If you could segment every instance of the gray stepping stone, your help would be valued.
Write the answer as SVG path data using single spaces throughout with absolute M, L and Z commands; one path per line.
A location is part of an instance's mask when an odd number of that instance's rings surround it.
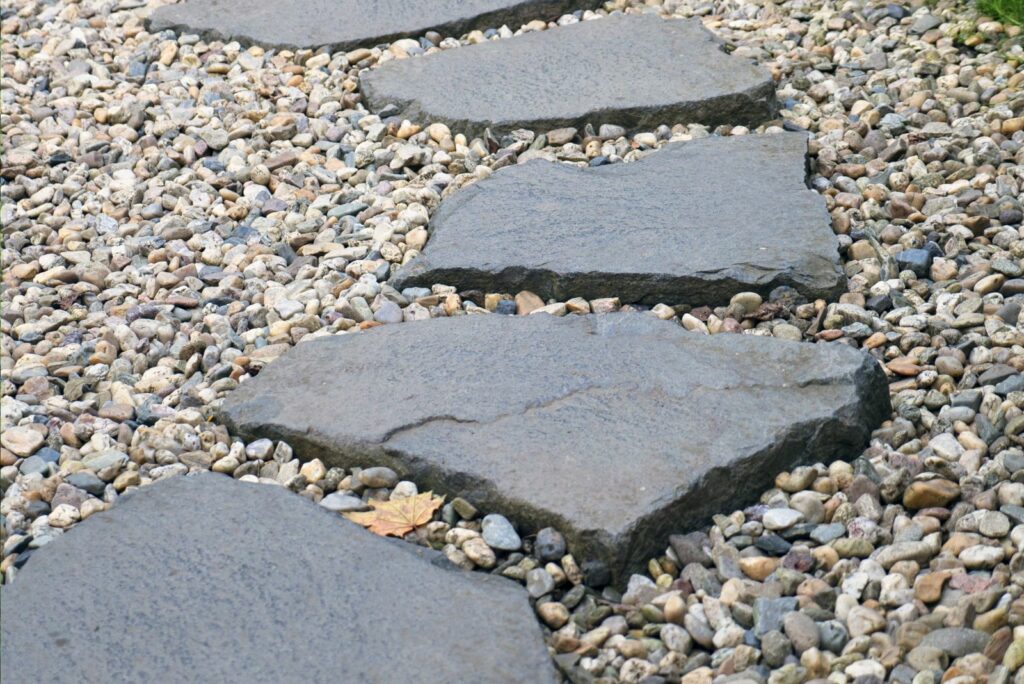
M 454 193 L 443 202 L 430 221 L 431 235 L 422 255 L 401 267 L 390 283 L 399 288 L 440 283 L 488 292 L 517 292 L 525 288 L 545 298 L 618 296 L 624 302 L 722 304 L 739 291 L 753 290 L 766 294 L 779 285 L 792 286 L 809 298 L 835 298 L 845 291 L 845 276 L 839 260 L 838 242 L 822 197 L 805 185 L 807 144 L 804 134 L 716 137 L 671 144 L 637 161 L 590 168 L 537 160 L 501 169 L 489 178 Z
M 245 682 L 558 681 L 524 591 L 506 579 L 459 570 L 437 552 L 377 536 L 280 487 L 241 483 L 226 476 L 205 473 L 162 481 L 128 496 L 108 511 L 95 515 L 33 555 L 10 586 L 3 586 L 0 621 L 0 678 L 5 684 L 79 682 Z
M 459 132 L 476 135 L 486 128 L 497 131 L 525 128 L 541 131 L 570 126 L 581 128 L 587 123 L 651 129 L 661 124 L 689 123 L 755 125 L 771 118 L 775 112 L 774 83 L 769 73 L 743 58 L 728 55 L 698 20 L 664 20 L 652 15 L 636 16 L 617 15 L 425 56 L 389 62 L 360 74 L 360 86 L 368 107 L 376 111 L 391 103 L 399 107 L 399 116 L 422 122 L 443 121 Z
M 220 415 L 237 434 L 287 439 L 302 458 L 320 457 L 333 466 L 386 465 L 434 491 L 462 495 L 482 511 L 503 513 L 524 526 L 523 534 L 551 525 L 564 533 L 578 559 L 603 559 L 618 576 L 666 547 L 668 535 L 754 500 L 780 470 L 805 462 L 857 456 L 873 429 L 890 413 L 885 375 L 870 355 L 841 344 L 809 344 L 738 335 L 703 336 L 645 314 L 555 317 L 540 314 L 521 317 L 479 315 L 380 327 L 367 332 L 319 339 L 296 347 L 227 397 Z
M 151 32 L 169 30 L 199 34 L 206 38 L 285 48 L 308 48 L 327 47 L 333 50 L 348 50 L 390 42 L 401 38 L 416 37 L 430 30 L 457 36 L 474 29 L 483 29 L 507 24 L 515 28 L 534 19 L 553 20 L 566 13 L 603 4 L 597 0 L 415 0 L 320 0 L 314 3 L 307 0 L 185 0 L 181 3 L 160 7 L 149 16 L 148 25 Z

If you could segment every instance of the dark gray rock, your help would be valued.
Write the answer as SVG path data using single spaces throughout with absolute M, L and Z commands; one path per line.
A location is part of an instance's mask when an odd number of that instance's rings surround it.
M 279 487 L 240 483 L 227 476 L 207 473 L 164 480 L 126 497 L 109 511 L 96 514 L 35 553 L 12 584 L 2 587 L 0 679 L 6 684 L 34 682 L 190 682 L 423 681 L 555 681 L 555 674 L 524 591 L 505 579 L 458 570 L 438 553 L 403 542 L 380 538 Z
M 366 332 L 320 339 L 294 348 L 228 396 L 220 414 L 236 435 L 288 440 L 300 458 L 320 457 L 330 466 L 385 464 L 425 489 L 464 497 L 482 511 L 506 514 L 527 535 L 549 525 L 561 530 L 579 560 L 602 559 L 615 575 L 664 549 L 669 533 L 700 523 L 723 508 L 751 503 L 777 472 L 801 462 L 856 456 L 890 408 L 884 374 L 870 356 L 844 345 L 794 343 L 739 335 L 702 336 L 648 315 L 634 314 L 558 318 L 544 314 L 521 317 L 480 315 L 374 328 Z
M 783 621 L 786 615 L 797 610 L 797 599 L 793 597 L 786 597 L 782 598 L 761 598 L 755 599 L 753 607 L 754 627 L 754 634 L 759 637 L 763 636 L 771 631 L 781 631 L 783 627 Z
M 968 628 L 941 628 L 926 634 L 921 641 L 920 645 L 939 649 L 952 658 L 958 658 L 971 653 L 981 653 L 989 642 L 990 635 L 984 632 Z
M 534 19 L 552 20 L 565 13 L 602 4 L 596 0 L 433 0 L 417 2 L 393 0 L 186 0 L 178 4 L 163 6 L 154 11 L 147 22 L 150 31 L 173 30 L 199 34 L 205 38 L 227 41 L 236 40 L 245 44 L 258 43 L 270 47 L 303 48 L 329 47 L 332 51 L 366 47 L 406 37 L 416 37 L 430 30 L 457 36 L 474 29 L 482 29 L 507 23 L 514 28 Z
M 772 118 L 775 112 L 774 83 L 768 72 L 742 58 L 729 56 L 698 20 L 664 20 L 652 15 L 636 16 L 618 15 L 446 51 L 424 57 L 392 61 L 360 74 L 360 87 L 368 107 L 375 112 L 390 104 L 398 105 L 400 117 L 422 122 L 443 121 L 456 131 L 478 136 L 486 127 L 498 132 L 521 128 L 543 131 L 571 127 L 582 130 L 585 124 L 614 124 L 630 129 L 652 129 L 661 124 L 689 123 L 755 125 Z
M 102 496 L 106 487 L 106 483 L 90 471 L 84 470 L 72 474 L 64 478 L 65 482 L 81 490 L 98 497 Z
M 566 553 L 566 543 L 562 534 L 553 528 L 543 528 L 538 532 L 533 546 L 534 554 L 541 560 L 546 562 L 555 561 L 559 561 Z
M 909 270 L 915 273 L 919 277 L 928 277 L 933 256 L 931 252 L 925 249 L 908 249 L 896 254 L 895 260 L 898 266 L 902 270 Z
M 819 624 L 820 645 L 822 649 L 838 654 L 842 652 L 843 647 L 845 646 L 849 639 L 848 631 L 843 623 L 836 620 L 830 620 Z
M 398 288 L 445 283 L 459 288 L 513 293 L 526 289 L 546 298 L 618 296 L 623 302 L 726 304 L 735 293 L 751 289 L 765 295 L 780 285 L 792 286 L 810 299 L 836 297 L 845 290 L 845 278 L 839 262 L 838 242 L 821 196 L 805 186 L 806 136 L 790 133 L 760 136 L 715 137 L 670 145 L 638 161 L 585 169 L 538 160 L 505 169 L 446 198 L 430 221 L 431 236 L 421 256 L 400 268 L 390 283 Z

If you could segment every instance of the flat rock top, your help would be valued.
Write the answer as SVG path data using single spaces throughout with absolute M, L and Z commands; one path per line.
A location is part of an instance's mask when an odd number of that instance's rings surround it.
M 704 520 L 727 503 L 732 509 L 761 490 L 778 471 L 803 461 L 856 455 L 889 408 L 884 375 L 870 356 L 843 345 L 806 344 L 736 335 L 702 336 L 648 315 L 634 314 L 558 318 L 543 314 L 520 317 L 480 315 L 380 327 L 364 333 L 331 337 L 300 345 L 228 396 L 221 414 L 230 427 L 249 437 L 287 438 L 302 458 L 320 457 L 335 465 L 387 464 L 434 491 L 462 494 L 484 511 L 501 512 L 533 529 L 552 524 L 565 533 L 577 555 L 603 558 L 617 572 L 663 547 L 669 533 Z
M 445 121 L 456 131 L 475 135 L 487 127 L 497 131 L 524 128 L 539 130 L 607 123 L 636 128 L 688 122 L 755 125 L 774 115 L 774 85 L 769 73 L 743 58 L 729 56 L 698 20 L 664 20 L 652 15 L 635 16 L 617 15 L 414 58 L 397 60 L 361 73 L 360 84 L 368 105 L 373 111 L 395 103 L 403 117 L 422 122 Z
M 465 289 L 506 292 L 528 289 L 545 298 L 618 296 L 625 302 L 722 304 L 739 291 L 755 290 L 765 294 L 779 285 L 793 286 L 808 298 L 832 298 L 844 291 L 845 279 L 839 260 L 838 244 L 822 197 L 805 185 L 807 143 L 804 135 L 790 133 L 760 136 L 714 137 L 671 144 L 637 161 L 583 169 L 567 164 L 535 160 L 507 168 L 448 197 L 430 220 L 431 235 L 422 256 L 403 267 L 391 283 L 397 287 L 443 283 Z
M 346 50 L 374 45 L 406 37 L 415 37 L 431 29 L 457 36 L 474 29 L 483 29 L 508 23 L 515 28 L 533 19 L 551 20 L 571 11 L 601 4 L 593 1 L 548 0 L 369 0 L 186 0 L 178 4 L 158 8 L 150 17 L 150 31 L 173 29 L 228 41 L 233 40 L 277 47 L 300 48 L 329 47 L 335 50 Z
M 33 556 L 12 585 L 2 587 L 0 678 L 7 684 L 30 682 L 304 682 L 487 681 L 557 681 L 525 593 L 508 580 L 459 571 L 438 553 L 374 535 L 279 487 L 241 483 L 224 476 L 207 473 L 162 481 L 135 493 L 106 512 L 95 515 Z

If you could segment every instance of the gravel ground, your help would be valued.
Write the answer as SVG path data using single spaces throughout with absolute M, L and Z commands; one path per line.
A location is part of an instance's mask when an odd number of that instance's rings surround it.
M 529 293 L 459 293 L 444 285 L 400 293 L 386 285 L 389 275 L 426 243 L 428 217 L 443 196 L 500 168 L 535 156 L 591 164 L 627 162 L 671 140 L 787 129 L 809 129 L 816 162 L 811 185 L 825 196 L 843 246 L 849 290 L 838 303 L 809 302 L 781 289 L 765 301 L 749 292 L 714 310 L 699 302 L 662 302 L 650 311 L 693 330 L 848 343 L 871 351 L 890 374 L 894 414 L 854 463 L 820 464 L 781 474 L 755 507 L 718 516 L 710 529 L 666 540 L 667 549 L 621 593 L 607 587 L 600 567 L 579 568 L 555 529 L 522 539 L 508 522 L 455 499 L 410 540 L 435 545 L 457 564 L 521 579 L 533 597 L 555 658 L 572 681 L 798 682 L 1024 682 L 1024 229 L 1024 58 L 1019 29 L 975 17 L 945 0 L 932 5 L 805 2 L 764 3 L 668 1 L 659 11 L 703 18 L 732 48 L 768 66 L 777 77 L 782 119 L 756 131 L 678 126 L 624 136 L 621 130 L 521 132 L 499 139 L 467 139 L 439 124 L 421 127 L 366 113 L 355 90 L 358 71 L 389 59 L 547 28 L 542 22 L 449 38 L 435 35 L 347 53 L 278 52 L 145 32 L 143 3 L 84 0 L 78 4 L 18 2 L 2 8 L 3 137 L 2 443 L 0 473 L 4 582 L 10 582 L 34 551 L 132 488 L 197 468 L 275 482 L 337 510 L 360 508 L 366 499 L 409 496 L 417 487 L 383 468 L 347 471 L 296 461 L 286 443 L 241 443 L 207 417 L 226 393 L 298 341 L 426 317 L 543 310 L 556 315 L 623 308 L 614 300 L 546 302 Z M 659 10 L 615 1 L 611 9 Z

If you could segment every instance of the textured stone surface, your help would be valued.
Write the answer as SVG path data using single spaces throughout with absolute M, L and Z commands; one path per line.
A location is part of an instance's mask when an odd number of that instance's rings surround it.
M 482 315 L 390 326 L 303 343 L 228 396 L 220 414 L 229 426 L 247 438 L 262 436 L 287 439 L 301 458 L 319 457 L 331 465 L 386 464 L 426 488 L 462 495 L 481 510 L 506 514 L 530 532 L 549 525 L 561 530 L 580 559 L 601 558 L 618 574 L 666 546 L 668 534 L 694 524 L 763 490 L 778 471 L 802 461 L 857 456 L 873 428 L 889 413 L 885 377 L 870 356 L 842 345 L 811 345 L 735 335 L 702 336 L 647 315 L 633 314 L 559 318 L 541 314 L 522 317 Z
M 537 160 L 499 170 L 491 177 L 455 193 L 445 200 L 431 219 L 431 235 L 422 256 L 405 265 L 390 282 L 397 287 L 442 283 L 490 292 L 516 292 L 526 289 L 546 298 L 618 296 L 623 302 L 724 304 L 737 292 L 753 289 L 763 294 L 780 285 L 792 286 L 810 298 L 834 298 L 845 290 L 845 277 L 839 262 L 838 244 L 822 197 L 805 186 L 807 144 L 803 134 L 786 134 L 758 136 L 714 137 L 670 145 L 638 161 L 588 168 Z
M 458 36 L 471 30 L 499 26 L 506 23 L 515 28 L 534 19 L 552 20 L 568 12 L 601 4 L 594 0 L 421 0 L 412 3 L 406 0 L 186 0 L 180 3 L 157 8 L 149 18 L 150 31 L 173 30 L 200 34 L 207 38 L 288 48 L 323 47 L 340 50 L 371 46 L 407 37 L 414 38 L 430 30 Z
M 94 515 L 66 535 L 36 552 L 12 584 L 2 588 L 0 679 L 6 684 L 34 682 L 281 682 L 330 681 L 359 682 L 432 681 L 555 681 L 554 673 L 524 592 L 508 580 L 459 571 L 440 554 L 402 542 L 377 537 L 280 487 L 240 483 L 220 474 L 178 477 L 144 488 L 105 512 Z
M 524 127 L 540 131 L 569 126 L 580 128 L 586 123 L 652 129 L 661 124 L 689 123 L 753 125 L 771 118 L 775 110 L 774 85 L 769 73 L 743 58 L 729 56 L 698 20 L 663 20 L 653 15 L 635 16 L 618 15 L 447 51 L 419 58 L 394 61 L 360 74 L 360 85 L 369 107 L 375 111 L 389 104 L 398 104 L 401 116 L 418 121 L 444 121 L 456 131 L 478 135 L 486 126 L 497 132 Z

